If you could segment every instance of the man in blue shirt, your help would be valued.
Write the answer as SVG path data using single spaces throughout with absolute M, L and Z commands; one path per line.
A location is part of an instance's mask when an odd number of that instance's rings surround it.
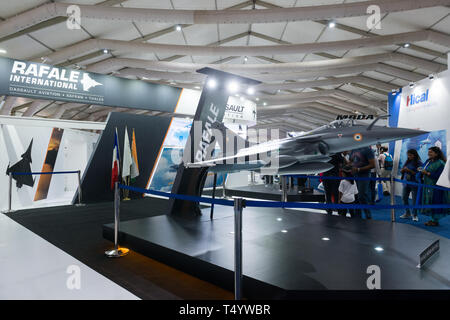
M 352 172 L 355 177 L 369 178 L 370 172 L 375 166 L 375 157 L 373 152 L 370 147 L 366 147 L 353 150 L 350 155 L 350 162 L 352 166 Z M 371 201 L 370 180 L 356 180 L 358 191 L 358 202 L 361 204 L 369 204 Z M 371 213 L 369 209 L 364 209 L 366 219 L 371 219 Z M 356 215 L 360 217 L 361 215 L 361 210 L 356 210 Z

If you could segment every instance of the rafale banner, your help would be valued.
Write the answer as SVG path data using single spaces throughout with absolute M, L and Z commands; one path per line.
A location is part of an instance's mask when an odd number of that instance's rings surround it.
M 169 112 L 173 112 L 182 89 L 163 85 L 149 83 L 144 81 L 132 80 L 78 70 L 57 67 L 38 63 L 5 58 L 0 58 L 0 95 L 7 95 L 49 100 L 72 102 L 76 103 L 123 107 Z

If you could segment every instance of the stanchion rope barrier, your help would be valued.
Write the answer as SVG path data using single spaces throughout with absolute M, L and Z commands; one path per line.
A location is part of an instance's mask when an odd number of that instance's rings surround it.
M 268 207 L 291 208 L 325 209 L 406 209 L 427 209 L 450 208 L 450 204 L 440 204 L 418 205 L 376 205 L 354 204 L 335 204 L 292 202 L 268 201 L 246 200 L 245 205 L 248 207 Z M 195 202 L 207 203 L 228 206 L 234 206 L 234 200 L 217 199 L 170 193 L 159 191 L 141 188 L 119 184 L 119 188 L 128 190 L 140 193 L 151 194 L 164 197 Z M 373 180 L 384 179 L 390 180 L 386 178 L 369 178 Z M 450 191 L 450 188 L 443 188 L 447 191 Z M 342 179 L 341 177 L 333 177 L 335 178 Z M 425 187 L 429 185 L 421 185 Z M 317 176 L 310 176 L 315 178 Z M 401 180 L 399 181 L 403 182 L 405 181 Z
M 35 175 L 42 174 L 40 175 L 49 174 L 66 174 L 77 173 L 81 171 L 79 170 L 75 171 L 61 171 L 43 172 L 11 172 L 11 175 Z

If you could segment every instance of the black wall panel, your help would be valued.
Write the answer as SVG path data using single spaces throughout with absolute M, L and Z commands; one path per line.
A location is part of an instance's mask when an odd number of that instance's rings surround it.
M 112 166 L 112 155 L 114 143 L 114 135 L 115 129 L 117 126 L 119 141 L 120 153 L 120 157 L 123 158 L 124 129 L 127 125 L 131 147 L 132 139 L 132 130 L 135 130 L 139 169 L 140 173 L 136 180 L 132 185 L 138 187 L 145 188 L 167 131 L 171 121 L 170 117 L 147 116 L 122 113 L 111 113 L 106 126 L 98 142 L 87 169 L 84 174 L 82 181 L 82 201 L 88 203 L 113 200 L 113 192 L 110 187 Z M 140 197 L 140 194 L 131 194 L 131 197 Z

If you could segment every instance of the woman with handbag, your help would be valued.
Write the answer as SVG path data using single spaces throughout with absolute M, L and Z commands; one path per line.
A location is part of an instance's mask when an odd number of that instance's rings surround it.
M 429 158 L 425 163 L 423 168 L 420 172 L 423 180 L 423 185 L 435 185 L 444 169 L 446 160 L 440 148 L 435 146 L 428 149 L 428 154 Z M 449 196 L 448 192 L 431 188 L 424 187 L 422 193 L 422 205 L 433 204 L 441 204 L 448 203 Z M 426 215 L 431 216 L 431 220 L 425 223 L 426 226 L 439 226 L 439 220 L 443 217 L 450 213 L 450 210 L 445 208 L 431 209 L 426 208 L 422 212 Z
M 418 172 L 418 168 L 423 165 L 419 156 L 415 149 L 411 149 L 407 151 L 407 160 L 403 167 L 400 171 L 402 175 L 400 179 L 406 180 L 413 183 L 417 182 L 416 180 L 416 176 Z M 418 189 L 417 186 L 406 184 L 403 187 L 402 199 L 404 205 L 409 205 L 409 197 L 412 193 L 412 204 L 415 205 L 416 203 Z M 411 211 L 406 208 L 406 212 L 399 217 L 402 219 L 406 219 L 411 218 Z M 412 220 L 417 222 L 418 220 L 417 209 L 413 209 Z

